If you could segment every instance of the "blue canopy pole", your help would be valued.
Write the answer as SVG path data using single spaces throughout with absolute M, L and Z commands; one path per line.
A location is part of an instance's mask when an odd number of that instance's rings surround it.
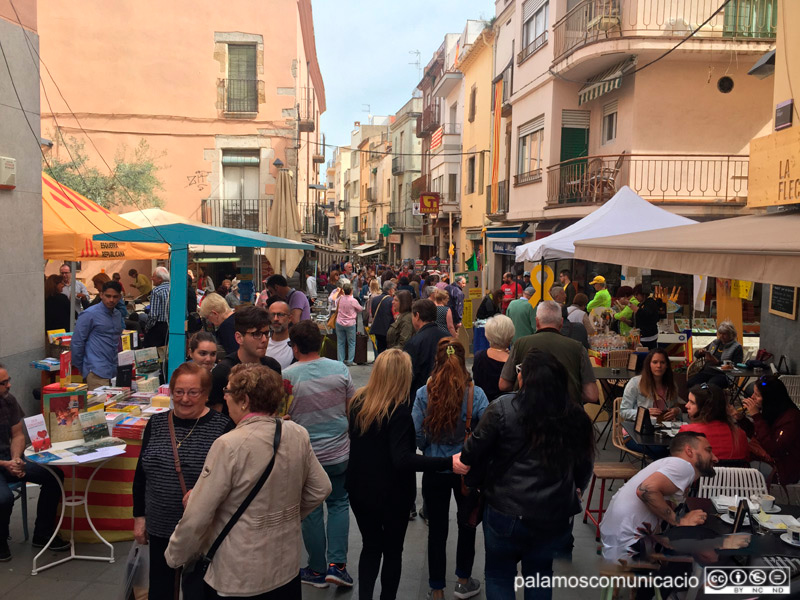
M 170 262 L 170 284 L 168 362 L 167 380 L 168 382 L 173 372 L 185 359 L 185 319 L 187 300 L 188 245 L 182 243 L 179 249 L 172 247 Z

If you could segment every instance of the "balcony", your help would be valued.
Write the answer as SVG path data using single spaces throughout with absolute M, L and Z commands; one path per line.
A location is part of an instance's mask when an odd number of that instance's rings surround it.
M 392 174 L 397 175 L 401 174 L 405 171 L 404 166 L 404 160 L 403 162 L 404 157 L 399 156 L 392 159 Z
M 222 79 L 224 104 L 223 105 L 223 112 L 228 113 L 248 113 L 252 114 L 258 112 L 258 93 L 259 81 L 255 79 Z
M 262 233 L 267 232 L 267 221 L 268 201 L 264 199 L 204 199 L 201 203 L 201 217 L 204 224 L 213 226 L 242 229 Z
M 449 213 L 456 214 L 460 213 L 460 202 L 461 198 L 459 192 L 453 192 L 451 193 L 440 193 L 440 198 L 439 215 L 441 216 Z
M 425 137 L 439 127 L 441 122 L 440 113 L 441 115 L 441 99 L 437 98 L 433 98 L 430 104 L 424 108 L 421 116 L 417 121 L 417 137 Z
M 314 89 L 309 87 L 300 87 L 300 97 L 298 100 L 298 127 L 300 132 L 315 132 L 316 110 L 316 95 Z
M 397 212 L 389 212 L 387 216 L 387 222 L 392 229 L 399 232 L 406 231 L 417 231 L 421 230 L 422 222 L 422 218 L 419 216 L 414 216 L 411 208 L 407 208 Z
M 560 61 L 578 49 L 590 44 L 611 39 L 630 38 L 648 38 L 673 39 L 684 38 L 697 29 L 692 39 L 730 39 L 750 41 L 775 41 L 777 25 L 777 10 L 778 0 L 730 0 L 723 10 L 715 15 L 722 3 L 715 0 L 583 0 L 553 26 L 555 60 Z
M 508 211 L 508 182 L 506 180 L 498 182 L 498 196 L 496 204 L 493 202 L 492 195 L 492 185 L 488 185 L 486 188 L 486 197 L 487 201 L 486 208 L 486 213 L 489 218 L 500 216 L 504 216 Z
M 621 154 L 576 158 L 548 167 L 547 207 L 552 208 L 567 205 L 592 205 L 601 204 L 610 199 L 623 185 L 627 185 L 643 198 L 656 203 L 700 204 L 704 205 L 730 203 L 742 207 L 747 201 L 749 168 L 748 155 L 671 155 L 649 154 Z
M 346 186 L 350 181 L 350 169 L 346 169 L 344 172 L 343 177 L 343 182 Z
M 459 150 L 461 146 L 461 140 L 462 124 L 453 122 L 443 124 L 435 131 L 431 134 L 430 149 L 432 154 L 437 154 L 445 148 L 452 150 Z
M 364 200 L 369 203 L 373 203 L 377 202 L 377 192 L 375 188 L 371 187 L 367 187 L 365 196 Z
M 538 168 L 527 172 L 514 175 L 514 186 L 516 187 L 542 181 L 542 169 Z
M 517 58 L 517 64 L 520 65 L 548 42 L 548 31 L 546 30 L 541 34 L 519 52 Z

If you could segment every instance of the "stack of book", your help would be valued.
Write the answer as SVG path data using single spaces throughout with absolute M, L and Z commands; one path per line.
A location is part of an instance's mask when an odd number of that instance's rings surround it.
M 31 361 L 30 366 L 36 369 L 51 372 L 58 372 L 60 368 L 60 363 L 59 359 L 53 358 L 47 358 L 36 361 Z
M 133 416 L 129 416 L 124 418 L 112 428 L 112 435 L 117 438 L 138 440 L 142 439 L 144 429 L 148 421 L 148 418 Z

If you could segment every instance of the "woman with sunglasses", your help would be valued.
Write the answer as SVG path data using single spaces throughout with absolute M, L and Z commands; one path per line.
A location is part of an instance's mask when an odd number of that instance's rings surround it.
M 689 431 L 701 433 L 707 438 L 712 447 L 714 455 L 721 461 L 745 461 L 749 455 L 749 449 L 745 432 L 737 426 L 729 414 L 726 400 L 723 390 L 714 384 L 703 384 L 693 387 L 689 390 L 686 408 L 690 423 L 682 426 L 679 431 Z
M 208 452 L 215 440 L 233 428 L 233 422 L 228 417 L 205 406 L 212 385 L 209 371 L 197 364 L 189 362 L 181 365 L 173 372 L 169 383 L 174 409 L 168 412 L 153 415 L 144 430 L 140 454 L 133 482 L 134 537 L 139 544 L 147 544 L 150 552 L 149 598 L 153 600 L 172 600 L 175 596 L 176 571 L 167 565 L 164 555 L 169 539 L 183 515 L 188 496 L 199 478 Z M 175 466 L 173 446 L 178 455 L 185 484 L 188 492 L 184 494 Z
M 793 402 L 783 382 L 774 377 L 761 377 L 754 387 L 752 397 L 742 400 L 747 413 L 752 420 L 752 435 L 774 461 L 778 482 L 784 486 L 800 482 L 800 410 Z M 741 420 L 741 425 L 747 429 L 747 420 Z
M 465 364 L 465 348 L 456 338 L 442 338 L 438 343 L 434 367 L 426 385 L 417 390 L 412 413 L 416 432 L 417 446 L 425 456 L 448 457 L 461 453 L 465 437 L 468 405 L 472 400 L 471 426 L 474 430 L 488 405 L 488 400 L 482 388 L 473 385 Z M 462 478 L 449 470 L 440 472 L 427 472 L 423 474 L 422 487 L 429 527 L 428 538 L 429 600 L 443 599 L 446 582 L 446 548 L 449 524 L 450 495 L 456 496 L 458 535 L 455 572 L 457 580 L 454 597 L 462 599 L 479 594 L 481 582 L 471 577 L 474 560 L 476 529 L 467 523 L 467 499 L 461 492 Z

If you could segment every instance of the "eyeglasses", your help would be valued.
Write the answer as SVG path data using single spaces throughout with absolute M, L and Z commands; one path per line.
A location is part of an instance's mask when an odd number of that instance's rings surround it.
M 269 330 L 264 330 L 266 331 L 261 331 L 247 332 L 244 334 L 250 336 L 254 339 L 258 340 L 269 337 Z
M 285 318 L 289 316 L 289 314 L 287 313 L 268 313 L 270 317 Z
M 238 393 L 239 390 L 235 390 L 231 388 L 227 387 L 226 387 L 222 389 L 223 393 L 224 394 L 233 395 L 237 393 Z
M 9 384 L 11 380 L 10 376 L 9 378 L 6 379 L 1 381 L 0 380 L 0 385 L 4 386 Z
M 202 393 L 202 390 L 196 389 L 190 390 L 173 390 L 172 395 L 175 398 L 181 398 L 185 396 L 189 397 L 191 399 L 196 399 L 200 397 Z
M 517 364 L 515 368 L 517 374 L 520 374 L 522 370 L 522 366 L 521 364 Z
M 709 387 L 708 383 L 703 383 L 700 385 L 700 389 L 706 390 L 710 388 Z
M 292 341 L 290 339 L 287 343 L 288 346 L 290 347 L 294 347 L 295 345 L 296 344 Z

